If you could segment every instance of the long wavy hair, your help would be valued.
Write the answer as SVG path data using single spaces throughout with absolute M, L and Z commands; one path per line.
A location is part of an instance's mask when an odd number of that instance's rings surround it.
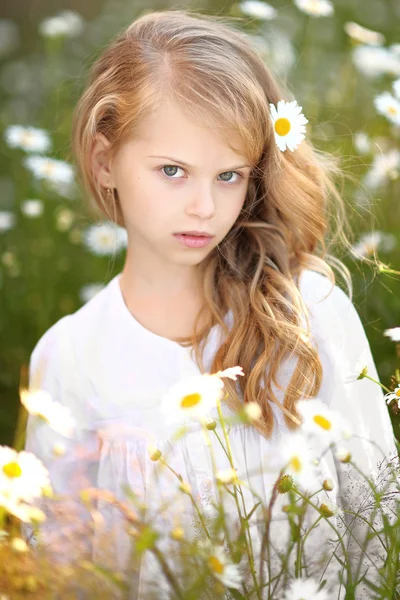
M 239 217 L 223 241 L 203 260 L 204 304 L 196 320 L 192 337 L 177 340 L 183 345 L 190 345 L 199 368 L 204 373 L 203 352 L 208 332 L 218 322 L 226 336 L 214 355 L 211 373 L 236 365 L 242 366 L 245 374 L 236 383 L 226 380 L 228 406 L 235 412 L 249 401 L 257 401 L 263 414 L 253 425 L 266 437 L 270 437 L 274 429 L 273 403 L 282 410 L 288 429 L 296 429 L 299 423 L 296 403 L 298 399 L 316 397 L 322 382 L 322 366 L 310 335 L 308 311 L 299 289 L 299 276 L 303 269 L 311 269 L 325 275 L 334 287 L 336 278 L 330 263 L 342 275 L 351 298 L 352 287 L 349 269 L 329 252 L 329 246 L 341 242 L 348 246 L 348 226 L 343 198 L 333 181 L 341 174 L 335 157 L 314 149 L 306 140 L 294 151 L 281 152 L 275 143 L 269 105 L 283 99 L 292 100 L 290 93 L 282 89 L 252 43 L 250 37 L 225 18 L 199 14 L 184 10 L 169 10 L 144 14 L 116 36 L 91 67 L 86 87 L 76 107 L 73 118 L 72 149 L 80 177 L 96 210 L 123 227 L 124 221 L 117 191 L 110 201 L 91 171 L 90 157 L 95 137 L 99 131 L 109 139 L 111 156 L 134 134 L 137 124 L 168 97 L 183 104 L 206 125 L 217 127 L 230 146 L 247 157 L 252 166 L 247 194 Z M 277 378 L 282 361 L 288 357 L 297 361 L 282 402 L 277 399 L 272 386 L 280 387 Z M 233 326 L 227 327 L 224 316 L 232 310 Z

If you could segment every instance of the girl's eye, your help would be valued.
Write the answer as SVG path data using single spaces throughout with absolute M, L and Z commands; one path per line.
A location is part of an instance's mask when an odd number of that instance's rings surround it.
M 171 165 L 166 165 L 161 168 L 161 172 L 163 176 L 167 179 L 180 179 L 180 177 L 174 177 L 178 169 L 182 168 L 177 166 Z M 231 176 L 232 174 L 237 176 L 236 180 L 232 180 L 231 178 L 227 179 L 223 178 L 222 181 L 226 182 L 231 184 L 236 183 L 243 177 L 240 173 L 232 171 L 227 171 L 229 172 L 222 173 L 221 176 L 227 176 L 225 175 Z

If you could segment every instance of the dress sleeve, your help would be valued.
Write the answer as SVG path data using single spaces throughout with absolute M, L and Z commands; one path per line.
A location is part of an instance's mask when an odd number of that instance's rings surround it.
M 25 449 L 35 454 L 49 471 L 55 499 L 41 499 L 39 506 L 43 509 L 47 517 L 35 535 L 29 525 L 24 527 L 26 536 L 33 545 L 43 541 L 55 557 L 71 557 L 70 552 L 80 550 L 84 553 L 91 550 L 90 536 L 87 531 L 91 520 L 90 513 L 79 500 L 79 491 L 84 488 L 97 486 L 99 443 L 95 432 L 91 425 L 88 392 L 80 375 L 80 367 L 74 357 L 74 352 L 68 328 L 70 316 L 66 316 L 53 325 L 40 339 L 31 354 L 29 368 L 29 390 L 41 389 L 47 391 L 53 399 L 69 409 L 76 425 L 72 437 L 66 437 L 55 431 L 38 416 L 29 415 L 27 423 Z M 63 455 L 55 452 L 56 447 L 65 449 Z
M 324 298 L 311 306 L 311 317 L 314 321 L 314 333 L 323 367 L 323 383 L 318 396 L 346 419 L 353 436 L 342 444 L 349 450 L 352 460 L 364 475 L 373 480 L 378 489 L 383 492 L 382 508 L 389 520 L 393 521 L 393 511 L 398 493 L 392 468 L 398 468 L 398 457 L 393 429 L 382 389 L 378 384 L 366 378 L 357 381 L 357 376 L 366 365 L 368 375 L 378 382 L 379 379 L 368 339 L 356 308 L 346 293 L 336 285 L 329 295 L 325 297 L 331 286 L 329 282 L 324 288 Z M 339 501 L 344 509 L 360 514 L 361 519 L 345 513 L 346 526 L 351 533 L 348 537 L 348 550 L 354 575 L 361 560 L 359 576 L 367 572 L 366 577 L 376 584 L 379 580 L 378 568 L 382 566 L 385 553 L 377 537 L 372 539 L 365 555 L 361 550 L 369 528 L 366 521 L 379 530 L 383 524 L 380 513 L 374 512 L 375 500 L 368 483 L 352 465 L 344 463 L 333 457 L 339 484 Z M 362 585 L 358 593 L 367 594 L 368 588 Z

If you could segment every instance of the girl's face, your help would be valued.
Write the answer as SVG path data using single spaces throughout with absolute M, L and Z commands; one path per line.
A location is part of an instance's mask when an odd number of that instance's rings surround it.
M 101 184 L 106 187 L 116 187 L 119 196 L 129 240 L 129 249 L 134 257 L 144 257 L 163 265 L 196 266 L 222 241 L 234 224 L 242 208 L 246 195 L 251 167 L 246 158 L 230 149 L 216 131 L 198 125 L 188 119 L 178 105 L 169 101 L 151 115 L 141 126 L 137 136 L 123 145 L 109 163 L 103 152 L 109 144 L 105 137 L 99 134 L 93 153 L 95 171 Z M 173 234 L 192 230 L 205 232 L 214 236 L 206 246 L 198 248 L 186 247 Z

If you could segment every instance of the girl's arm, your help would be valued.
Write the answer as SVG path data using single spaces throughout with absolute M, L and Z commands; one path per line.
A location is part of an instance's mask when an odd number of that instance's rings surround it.
M 41 501 L 41 507 L 48 516 L 37 535 L 27 526 L 25 532 L 34 545 L 40 540 L 48 545 L 57 560 L 71 559 L 72 552 L 87 552 L 91 550 L 90 535 L 91 516 L 79 499 L 79 492 L 86 487 L 96 487 L 98 466 L 99 444 L 96 433 L 91 427 L 88 391 L 80 374 L 80 366 L 76 363 L 70 335 L 70 315 L 61 319 L 42 336 L 33 351 L 30 359 L 29 384 L 30 389 L 41 389 L 47 391 L 55 401 L 68 408 L 75 423 L 72 437 L 67 438 L 53 430 L 46 422 L 29 414 L 27 426 L 25 449 L 34 453 L 44 464 L 49 471 L 54 492 L 59 499 Z
M 342 443 L 350 452 L 352 461 L 363 474 L 372 479 L 382 491 L 386 485 L 386 493 L 382 502 L 382 507 L 390 521 L 392 516 L 391 510 L 395 507 L 396 486 L 394 482 L 390 483 L 390 466 L 398 466 L 398 458 L 393 430 L 382 388 L 377 384 L 366 378 L 357 381 L 357 376 L 366 365 L 369 377 L 379 382 L 377 371 L 366 334 L 356 308 L 347 295 L 336 285 L 328 297 L 311 307 L 320 356 L 323 363 L 324 373 L 323 384 L 318 396 L 328 403 L 330 408 L 340 413 L 349 424 L 354 437 Z M 339 480 L 339 495 L 344 508 L 359 514 L 376 528 L 381 528 L 382 520 L 374 511 L 375 500 L 368 483 L 353 465 L 334 459 Z M 362 554 L 362 549 L 368 530 L 365 521 L 346 515 L 347 525 L 351 531 L 349 547 L 353 570 L 355 574 L 361 559 L 360 578 L 368 568 L 367 578 L 375 582 L 379 579 L 377 567 L 381 566 L 385 552 L 377 537 L 367 547 L 368 556 Z M 325 296 L 330 287 L 330 282 L 320 282 L 321 294 Z M 313 274 L 317 279 L 322 276 Z

